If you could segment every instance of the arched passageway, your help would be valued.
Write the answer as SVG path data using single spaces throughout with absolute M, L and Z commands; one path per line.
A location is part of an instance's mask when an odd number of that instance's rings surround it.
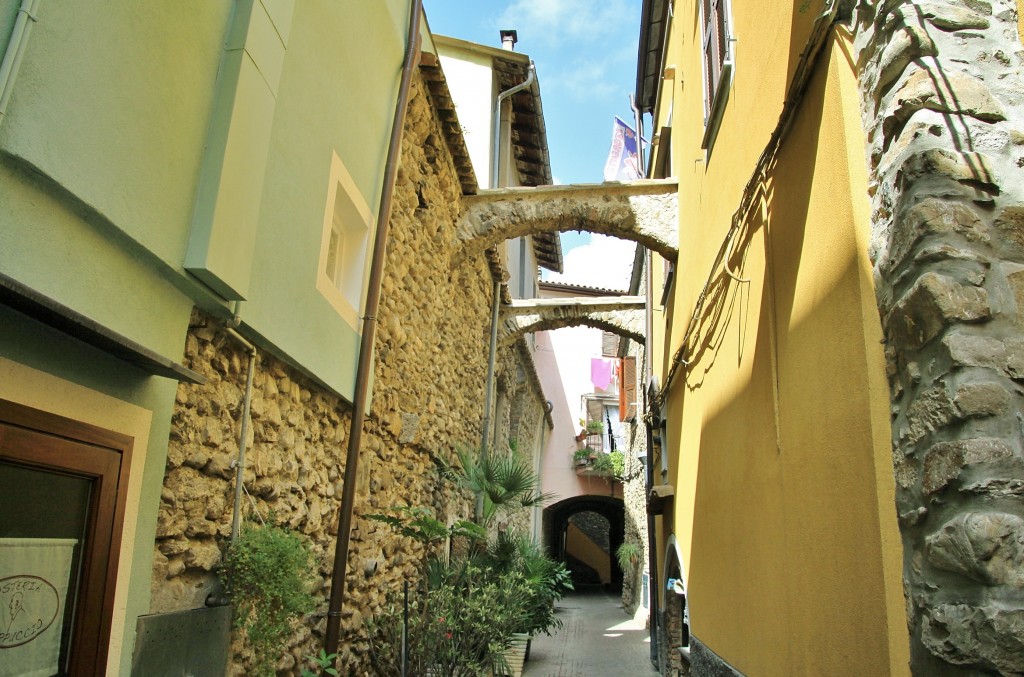
M 591 585 L 604 585 L 616 591 L 621 589 L 623 577 L 615 556 L 615 551 L 623 542 L 625 521 L 624 504 L 621 498 L 598 496 L 579 496 L 563 500 L 544 509 L 543 517 L 544 543 L 552 557 L 567 564 L 574 574 L 574 583 L 577 587 Z

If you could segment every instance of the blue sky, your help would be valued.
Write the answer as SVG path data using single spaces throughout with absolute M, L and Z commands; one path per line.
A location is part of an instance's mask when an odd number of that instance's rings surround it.
M 613 118 L 617 115 L 632 126 L 633 117 L 628 98 L 634 89 L 641 0 L 423 0 L 431 32 L 500 47 L 499 29 L 515 29 L 518 33 L 517 51 L 527 54 L 535 61 L 542 95 L 552 171 L 556 183 L 600 183 L 611 140 Z M 562 234 L 568 278 L 561 281 L 608 287 L 609 266 L 619 268 L 618 258 L 632 259 L 633 246 L 620 241 L 602 242 L 609 238 L 572 233 Z M 584 261 L 587 269 L 604 268 L 602 276 L 592 281 L 579 278 L 587 272 L 574 270 Z M 578 248 L 586 249 L 569 257 Z

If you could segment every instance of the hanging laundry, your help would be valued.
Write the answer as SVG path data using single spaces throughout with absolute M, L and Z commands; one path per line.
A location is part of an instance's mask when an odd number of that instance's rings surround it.
M 592 358 L 591 363 L 591 379 L 595 388 L 603 390 L 607 389 L 611 382 L 613 362 L 603 358 Z

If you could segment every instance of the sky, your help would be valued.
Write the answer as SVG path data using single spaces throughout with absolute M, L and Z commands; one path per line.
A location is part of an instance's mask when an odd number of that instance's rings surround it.
M 516 29 L 519 38 L 515 50 L 529 55 L 534 60 L 540 85 L 554 183 L 600 183 L 610 145 L 614 116 L 620 117 L 632 126 L 633 116 L 629 100 L 635 84 L 641 0 L 423 0 L 426 14 L 432 33 L 500 47 L 499 30 Z M 635 244 L 601 235 L 574 232 L 562 234 L 565 273 L 561 275 L 543 271 L 542 279 L 612 289 L 624 289 L 628 283 Z

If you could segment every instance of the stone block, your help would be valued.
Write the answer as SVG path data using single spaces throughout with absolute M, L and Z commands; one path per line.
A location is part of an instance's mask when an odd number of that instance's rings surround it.
M 927 496 L 939 491 L 960 475 L 962 469 L 967 465 L 996 461 L 1012 456 L 1012 450 L 1008 444 L 996 438 L 977 438 L 940 442 L 930 447 L 925 454 L 922 481 L 922 488 Z
M 972 606 L 964 604 L 926 605 L 922 616 L 921 641 L 935 655 L 955 665 L 997 672 L 1004 675 L 1014 675 L 1024 673 L 1024 609 L 1005 609 L 994 606 Z
M 882 51 L 879 60 L 878 73 L 878 90 L 884 90 L 899 77 L 910 63 L 925 56 L 934 56 L 937 52 L 935 45 L 923 27 L 915 23 L 906 25 L 893 34 Z
M 898 218 L 893 221 L 889 251 L 890 269 L 902 263 L 919 243 L 930 237 L 941 237 L 956 233 L 971 242 L 984 242 L 988 240 L 988 235 L 976 211 L 963 203 L 935 198 L 926 198 L 901 212 Z M 939 246 L 951 246 L 948 241 L 942 241 Z M 968 251 L 961 255 L 973 255 Z
M 1003 257 L 1019 262 L 1024 262 L 1024 206 L 1014 205 L 1003 208 L 996 216 L 993 223 L 997 231 L 995 246 L 998 254 Z
M 940 529 L 926 538 L 926 551 L 929 562 L 935 567 L 959 574 L 990 586 L 1007 585 L 1019 588 L 1024 587 L 1024 520 L 1015 515 L 996 512 L 973 512 L 960 515 L 944 524 Z
M 961 417 L 985 417 L 1000 414 L 1008 408 L 1010 401 L 1010 395 L 1001 384 L 992 382 L 982 382 L 978 383 L 963 383 L 958 386 L 954 395 L 954 402 Z
M 888 318 L 888 329 L 898 343 L 911 349 L 919 348 L 937 336 L 946 326 L 955 322 L 976 322 L 989 319 L 991 315 L 986 289 L 961 284 L 953 278 L 933 272 L 927 272 L 922 275 L 904 297 L 898 301 Z
M 990 21 L 985 15 L 965 6 L 950 2 L 921 2 L 918 6 L 923 16 L 932 24 L 944 31 L 954 31 L 968 29 L 984 29 L 989 27 Z M 989 7 L 987 14 L 991 15 L 991 8 Z
M 1001 369 L 1007 364 L 1006 345 L 1000 339 L 955 328 L 943 335 L 942 345 L 952 365 L 959 367 L 985 367 Z
M 946 72 L 938 77 L 934 71 L 921 68 L 913 72 L 893 93 L 883 121 L 883 131 L 887 139 L 904 126 L 914 113 L 923 109 L 960 116 L 968 116 L 986 122 L 1002 121 L 1006 119 L 1003 109 L 983 82 L 962 73 Z

